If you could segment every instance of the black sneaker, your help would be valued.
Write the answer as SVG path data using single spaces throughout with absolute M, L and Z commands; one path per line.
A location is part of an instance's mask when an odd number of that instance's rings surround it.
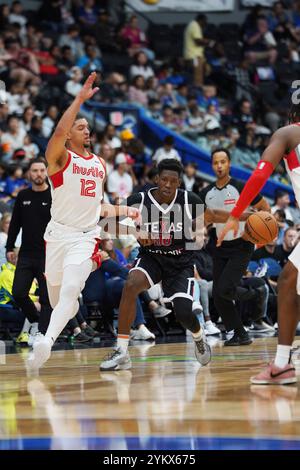
M 235 346 L 248 345 L 252 343 L 252 341 L 247 332 L 244 333 L 246 334 L 239 335 L 238 333 L 234 333 L 233 337 L 231 339 L 224 341 L 224 346 Z
M 92 326 L 87 325 L 87 327 L 83 330 L 84 334 L 92 338 L 98 335 L 98 332 L 91 327 Z
M 83 332 L 81 331 L 80 333 L 73 337 L 73 343 L 83 343 L 92 341 L 93 338 L 89 336 Z

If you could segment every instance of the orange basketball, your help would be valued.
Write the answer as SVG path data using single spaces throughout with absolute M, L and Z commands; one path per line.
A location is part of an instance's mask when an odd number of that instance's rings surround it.
M 271 213 L 264 211 L 260 211 L 250 215 L 247 220 L 245 226 L 245 234 L 244 238 L 253 243 L 256 244 L 264 245 L 273 241 L 278 235 L 278 227 L 277 222 L 275 218 Z

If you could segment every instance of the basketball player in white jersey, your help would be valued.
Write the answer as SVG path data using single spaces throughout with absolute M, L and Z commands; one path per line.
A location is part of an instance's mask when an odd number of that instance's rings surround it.
M 262 159 L 246 184 L 218 240 L 218 246 L 222 243 L 226 234 L 231 230 L 237 232 L 240 215 L 249 205 L 262 188 L 278 164 L 283 159 L 293 187 L 298 205 L 300 205 L 300 105 L 292 105 L 290 113 L 290 124 L 277 130 L 273 135 L 269 144 L 262 155 Z M 299 304 L 300 286 L 300 242 L 290 254 L 289 259 L 278 280 L 278 323 L 279 327 L 277 352 L 274 360 L 257 375 L 251 378 L 252 384 L 271 384 L 283 385 L 297 382 L 295 369 L 291 361 L 291 352 L 292 344 L 295 334 L 300 312 Z
M 138 217 L 140 211 L 124 206 L 113 206 L 109 204 L 101 204 L 105 177 L 105 164 L 103 160 L 90 152 L 90 132 L 86 119 L 76 118 L 81 106 L 86 100 L 91 99 L 98 89 L 92 87 L 97 73 L 91 73 L 80 92 L 60 119 L 46 149 L 46 157 L 48 164 L 48 174 L 51 186 L 52 198 L 51 219 L 46 229 L 44 237 L 46 244 L 46 267 L 45 272 L 50 302 L 53 309 L 50 322 L 46 334 L 33 345 L 33 351 L 28 360 L 28 367 L 36 369 L 40 367 L 49 359 L 53 344 L 70 319 L 74 317 L 79 307 L 78 298 L 92 269 L 101 263 L 97 255 L 100 230 L 98 223 L 100 216 L 106 217 L 125 216 L 134 219 Z

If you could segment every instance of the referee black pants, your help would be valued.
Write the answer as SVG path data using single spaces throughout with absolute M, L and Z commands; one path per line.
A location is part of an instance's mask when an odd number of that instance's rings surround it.
M 214 256 L 213 271 L 213 300 L 218 313 L 221 317 L 227 331 L 234 330 L 241 330 L 243 327 L 242 321 L 235 303 L 237 296 L 237 288 L 240 283 L 241 279 L 245 272 L 254 250 L 254 245 L 249 242 L 245 241 L 241 238 L 231 241 L 223 242 L 221 247 L 216 248 Z
M 32 258 L 20 255 L 18 258 L 13 285 L 12 295 L 17 305 L 22 311 L 30 323 L 39 322 L 39 329 L 43 334 L 46 332 L 52 310 L 50 304 L 48 296 L 46 281 L 44 273 L 45 269 L 45 258 Z M 39 301 L 41 305 L 41 313 L 39 314 L 34 304 L 28 295 L 34 278 L 37 280 L 39 289 Z

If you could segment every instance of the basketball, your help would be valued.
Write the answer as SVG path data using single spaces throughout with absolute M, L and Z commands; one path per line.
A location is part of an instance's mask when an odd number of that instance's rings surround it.
M 264 211 L 259 211 L 249 216 L 246 222 L 245 229 L 245 238 L 249 241 L 255 244 L 264 245 L 273 241 L 278 235 L 278 227 L 277 222 L 275 218 L 271 213 Z

